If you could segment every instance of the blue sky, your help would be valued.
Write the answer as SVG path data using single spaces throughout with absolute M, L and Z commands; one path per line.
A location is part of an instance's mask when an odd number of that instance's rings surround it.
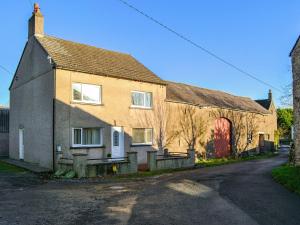
M 137 59 L 163 79 L 186 83 L 212 89 L 222 90 L 237 95 L 248 96 L 254 99 L 265 98 L 269 88 L 245 76 L 223 64 L 173 35 L 125 6 L 116 0 L 87 0 L 83 1 L 59 0 L 42 0 L 38 1 L 45 19 L 45 33 L 50 35 L 117 51 L 129 53 Z M 289 53 L 300 32 L 300 0 L 253 0 L 249 1 L 231 0 L 171 0 L 167 1 L 149 0 L 127 0 L 132 4 L 179 32 L 220 56 L 278 88 L 285 86 L 291 82 L 291 66 Z M 31 0 L 2 0 L 0 4 L 1 37 L 0 46 L 0 65 L 5 66 L 10 72 L 14 73 L 27 39 L 27 23 L 32 11 Z M 9 93 L 8 88 L 13 75 L 0 69 L 0 104 L 9 105 Z M 279 104 L 278 99 L 282 94 L 274 90 L 275 101 Z

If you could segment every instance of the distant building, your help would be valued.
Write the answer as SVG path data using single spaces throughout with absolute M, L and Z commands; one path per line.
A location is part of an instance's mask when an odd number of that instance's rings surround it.
M 9 109 L 3 106 L 0 106 L 0 157 L 6 156 L 6 158 L 9 154 Z

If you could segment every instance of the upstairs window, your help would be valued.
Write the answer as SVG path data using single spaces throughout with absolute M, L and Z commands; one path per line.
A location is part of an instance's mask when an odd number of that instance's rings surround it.
M 72 86 L 72 96 L 73 96 L 72 100 L 76 102 L 93 103 L 97 104 L 101 104 L 101 86 L 86 84 L 77 83 L 73 83 Z
M 102 146 L 103 144 L 103 129 L 101 128 L 73 128 L 72 135 L 72 145 L 73 147 L 77 147 L 92 146 L 90 147 L 97 146 Z
M 135 145 L 152 145 L 153 141 L 153 130 L 150 128 L 134 128 L 132 131 L 132 144 Z
M 132 101 L 132 107 L 147 108 L 151 108 L 152 106 L 152 93 L 150 92 L 144 92 L 136 91 L 132 91 L 131 95 Z

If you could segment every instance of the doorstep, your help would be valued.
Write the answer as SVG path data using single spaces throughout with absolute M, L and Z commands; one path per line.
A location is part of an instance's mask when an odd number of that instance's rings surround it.
M 14 166 L 20 167 L 26 169 L 35 173 L 47 173 L 52 172 L 52 170 L 44 167 L 42 167 L 36 164 L 23 161 L 19 160 L 12 159 L 6 158 L 2 158 L 4 159 L 0 159 L 0 160 L 9 164 L 16 165 Z

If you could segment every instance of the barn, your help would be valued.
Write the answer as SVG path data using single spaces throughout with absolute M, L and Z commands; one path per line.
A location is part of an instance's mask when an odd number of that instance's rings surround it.
M 180 114 L 180 108 L 188 106 L 195 108 L 195 115 L 202 124 L 202 135 L 196 140 L 195 147 L 198 154 L 208 157 L 222 158 L 231 156 L 236 142 L 240 151 L 249 151 L 260 152 L 274 149 L 274 134 L 277 129 L 277 119 L 275 107 L 271 92 L 270 91 L 267 99 L 253 100 L 247 97 L 236 96 L 220 91 L 212 90 L 175 82 L 168 82 L 167 87 L 167 95 L 166 100 L 170 108 L 173 124 L 179 120 L 179 127 L 183 118 Z M 183 135 L 178 135 L 168 146 L 169 151 L 175 151 L 186 152 L 188 145 Z M 178 124 L 169 130 L 179 129 Z M 252 132 L 249 132 L 251 126 Z

